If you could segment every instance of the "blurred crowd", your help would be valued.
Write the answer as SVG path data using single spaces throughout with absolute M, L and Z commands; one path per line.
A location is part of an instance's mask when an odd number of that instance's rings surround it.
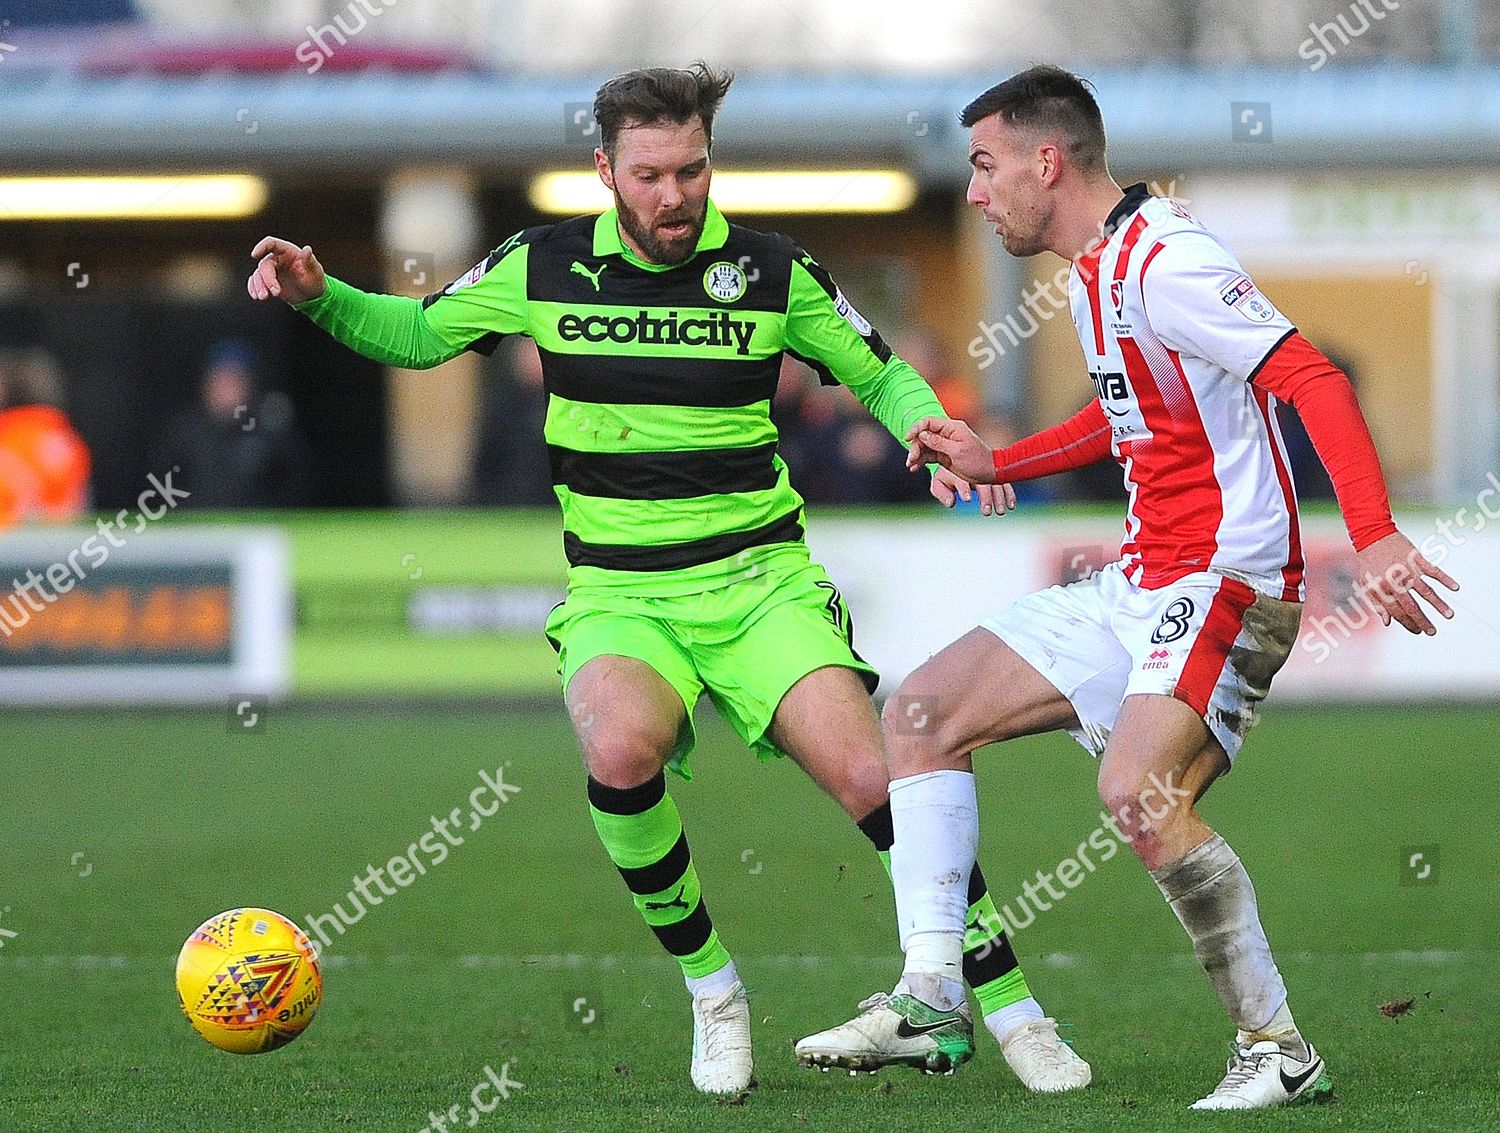
M 253 348 L 241 341 L 224 341 L 211 348 L 197 391 L 197 398 L 172 417 L 150 447 L 150 468 L 174 470 L 190 495 L 186 503 L 193 508 L 261 508 L 294 506 L 305 503 L 309 454 L 295 420 L 291 402 L 283 392 L 260 388 Z
M 7 350 L 0 353 L 0 530 L 26 520 L 65 522 L 81 516 L 89 506 L 91 462 L 89 449 L 61 408 L 61 380 L 51 356 L 40 350 Z
M 149 444 L 148 471 L 172 471 L 187 494 L 183 507 L 230 509 L 298 506 L 306 501 L 307 448 L 295 424 L 290 400 L 281 392 L 260 390 L 250 346 L 237 341 L 215 345 L 205 362 L 195 399 L 170 418 Z M 64 408 L 64 384 L 54 358 L 41 349 L 0 349 L 0 531 L 25 523 L 64 523 L 78 520 L 93 509 L 91 451 Z
M 198 509 L 281 508 L 323 504 L 311 491 L 313 456 L 288 395 L 263 383 L 254 348 L 241 340 L 216 343 L 203 358 L 193 397 L 149 439 L 147 470 L 172 470 L 189 495 L 183 506 Z M 929 476 L 906 471 L 902 447 L 845 386 L 822 386 L 812 369 L 789 357 L 783 361 L 773 412 L 792 481 L 806 500 L 816 504 L 881 505 L 927 502 Z M 62 378 L 55 362 L 44 350 L 0 349 L 0 531 L 26 521 L 59 523 L 79 519 L 92 507 L 90 448 L 65 413 Z M 485 370 L 467 502 L 479 506 L 549 507 L 555 503 L 543 433 L 546 399 L 539 356 L 530 339 L 510 338 Z M 993 447 L 1008 445 L 1021 434 L 1016 421 L 985 407 L 974 384 L 954 371 L 937 337 L 918 328 L 896 337 L 893 348 L 931 382 L 948 415 L 965 420 Z M 1118 469 L 1108 460 L 1074 473 L 1016 487 L 1022 502 L 1121 500 L 1123 493 Z M 1331 485 L 1295 414 L 1283 405 L 1281 422 L 1301 499 L 1332 498 Z

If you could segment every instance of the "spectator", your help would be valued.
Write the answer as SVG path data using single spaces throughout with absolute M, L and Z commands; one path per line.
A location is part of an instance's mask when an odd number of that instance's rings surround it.
M 0 355 L 0 530 L 31 518 L 49 522 L 66 522 L 80 516 L 88 507 L 91 460 L 88 448 L 59 406 L 59 383 L 54 365 L 46 355 L 37 351 L 10 351 Z
M 479 431 L 474 451 L 472 499 L 475 504 L 498 506 L 551 506 L 556 504 L 544 435 L 547 396 L 543 383 L 541 361 L 535 344 L 530 338 L 516 337 L 507 340 L 498 356 L 504 371 L 483 383 L 479 416 Z
M 948 416 L 968 422 L 978 435 L 994 448 L 1001 448 L 1014 442 L 1021 435 L 1008 416 L 999 411 L 987 412 L 984 408 L 978 390 L 973 382 L 956 376 L 949 369 L 948 354 L 935 334 L 923 328 L 916 328 L 902 335 L 896 343 L 896 352 L 916 368 L 932 385 Z M 1056 497 L 1055 488 L 1046 480 L 1022 483 L 1014 486 L 1019 504 L 1046 502 Z M 960 502 L 957 507 L 978 511 L 978 499 L 975 495 L 967 505 Z
M 281 392 L 258 393 L 250 348 L 244 343 L 226 340 L 211 350 L 200 387 L 200 401 L 176 415 L 152 448 L 152 471 L 177 470 L 177 482 L 190 494 L 183 505 L 195 508 L 243 508 L 295 506 L 304 498 L 305 446 L 295 427 L 290 400 Z
M 787 355 L 784 359 L 772 416 L 780 434 L 779 451 L 788 468 L 792 484 L 807 502 L 878 504 L 925 498 L 926 480 L 905 471 L 904 447 L 878 424 L 850 391 L 841 386 L 821 387 L 811 369 Z
M 931 385 L 948 416 L 972 423 L 982 415 L 981 399 L 974 383 L 953 373 L 949 359 L 950 355 L 934 333 L 924 328 L 917 327 L 901 333 L 893 343 L 894 351 L 917 370 Z

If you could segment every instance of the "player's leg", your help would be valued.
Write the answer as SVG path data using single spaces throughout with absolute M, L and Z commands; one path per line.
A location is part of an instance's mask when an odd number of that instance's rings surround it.
M 959 977 L 992 960 L 1016 974 L 988 982 L 992 995 L 981 996 L 981 1006 L 1013 1069 L 1028 1087 L 1052 1092 L 1076 1088 L 1089 1082 L 1090 1068 L 1057 1039 L 1054 1021 L 1045 1018 L 1019 976 L 1008 941 L 998 931 L 987 952 L 970 927 L 976 918 L 999 929 L 992 900 L 973 891 L 972 880 L 978 833 L 971 753 L 988 743 L 1078 723 L 1070 702 L 993 632 L 979 628 L 948 647 L 912 674 L 885 706 L 885 733 L 892 776 L 890 800 L 894 840 L 891 864 L 907 967 L 893 995 L 878 998 L 855 1020 L 799 1042 L 799 1057 L 814 1063 L 870 1068 L 897 1062 L 914 1064 L 908 1048 L 918 1044 L 917 1031 L 943 1023 L 957 1031 L 967 1024 L 967 1006 Z M 929 1053 L 928 1069 L 950 1069 L 938 1051 Z
M 758 575 L 718 595 L 713 608 L 725 625 L 723 635 L 709 634 L 717 646 L 699 657 L 700 670 L 715 701 L 728 720 L 762 755 L 789 754 L 845 810 L 872 842 L 889 874 L 889 852 L 894 839 L 881 730 L 869 696 L 879 678 L 855 653 L 853 623 L 841 595 L 819 565 L 807 563 Z M 1046 1023 L 1020 969 L 977 863 L 969 875 L 961 969 L 1008 1058 L 1030 1088 L 1055 1090 L 1077 1081 L 1079 1062 L 1074 1058 L 1070 1077 L 1042 1070 L 1032 1075 L 1017 1065 L 1024 1045 L 1016 1035 L 1027 1023 Z M 973 1029 L 966 1016 L 960 1025 Z
M 1198 1103 L 1197 1108 L 1255 1108 L 1332 1095 L 1322 1061 L 1300 1035 L 1287 1005 L 1287 993 L 1260 920 L 1255 890 L 1240 858 L 1197 812 L 1197 800 L 1229 767 L 1296 635 L 1298 608 L 1255 593 L 1240 581 L 1199 574 L 1158 592 L 1138 592 L 1122 600 L 1120 623 L 1141 661 L 1133 673 L 1099 767 L 1099 793 L 1120 831 L 1151 874 L 1182 925 L 1238 1033 L 1229 1073 L 1214 1094 Z
M 874 845 L 887 872 L 894 837 L 880 727 L 864 685 L 852 669 L 831 666 L 810 672 L 793 686 L 778 705 L 769 734 L 776 746 L 794 759 L 845 810 Z M 995 908 L 980 867 L 975 863 L 968 882 L 968 903 L 962 967 L 964 979 L 974 991 L 984 1017 L 1003 1045 L 1016 1028 L 1044 1017 L 1027 984 Z M 1060 1083 L 1052 1076 L 1042 1075 L 1040 1081 L 1023 1079 L 1032 1088 L 1071 1089 L 1071 1079 Z M 798 1056 L 808 1064 L 819 1065 L 814 1048 L 802 1048 Z M 937 1043 L 930 1039 L 913 1045 L 924 1053 Z M 972 1025 L 957 1024 L 968 1040 Z M 959 1044 L 972 1051 L 972 1040 Z
M 898 925 L 906 962 L 903 977 L 929 988 L 937 1007 L 960 996 L 958 981 L 968 906 L 967 879 L 978 845 L 978 805 L 971 753 L 986 744 L 1077 723 L 1069 700 L 993 632 L 978 627 L 954 642 L 908 676 L 884 709 L 894 835 L 891 864 L 897 895 Z
M 1191 939 L 1196 953 L 1237 1031 L 1236 1052 L 1222 1086 L 1193 1108 L 1257 1108 L 1307 1097 L 1315 1101 L 1332 1092 L 1321 1059 L 1299 1033 L 1287 1005 L 1287 993 L 1260 920 L 1255 891 L 1243 864 L 1226 842 L 1208 826 L 1196 810 L 1197 799 L 1229 765 L 1228 755 L 1192 707 L 1173 696 L 1132 694 L 1124 702 L 1099 770 L 1099 793 L 1119 829 L 1148 870 Z
M 733 1093 L 747 1088 L 752 1076 L 748 1004 L 732 960 L 720 940 L 705 903 L 677 808 L 666 788 L 663 767 L 682 751 L 691 726 L 686 705 L 697 695 L 697 680 L 667 632 L 651 620 L 562 608 L 549 623 L 549 635 L 560 647 L 567 704 L 588 773 L 587 793 L 596 832 L 631 893 L 637 909 L 664 948 L 678 961 L 693 999 L 694 1035 L 691 1075 L 696 1087 L 710 1093 Z
M 675 689 L 646 663 L 628 656 L 599 656 L 586 663 L 569 683 L 566 697 L 588 773 L 588 794 L 593 821 L 602 843 L 633 895 L 635 905 L 664 948 L 680 962 L 690 989 L 697 990 L 716 979 L 726 987 L 733 982 L 731 961 L 711 923 L 676 806 L 666 788 L 663 767 L 674 751 L 685 720 L 685 706 Z

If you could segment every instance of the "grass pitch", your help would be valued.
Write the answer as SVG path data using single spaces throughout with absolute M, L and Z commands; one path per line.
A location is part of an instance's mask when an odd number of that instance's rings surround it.
M 1018 1087 L 986 1034 L 974 1063 L 949 1080 L 896 1071 L 855 1079 L 796 1068 L 792 1039 L 847 1017 L 860 997 L 891 984 L 897 971 L 890 893 L 875 857 L 850 824 L 790 765 L 757 766 L 723 726 L 705 718 L 695 783 L 675 786 L 711 910 L 752 991 L 759 1087 L 738 1105 L 700 1098 L 687 1083 L 689 1016 L 678 974 L 639 922 L 586 817 L 580 768 L 561 711 L 273 709 L 262 732 L 231 732 L 224 712 L 16 713 L 0 722 L 4 835 L 0 849 L 0 1131 L 417 1130 L 456 1104 L 461 1128 L 486 1067 L 521 1084 L 473 1129 L 827 1130 L 953 1128 L 1046 1130 L 1224 1128 L 1484 1129 L 1500 1127 L 1497 917 L 1500 875 L 1491 843 L 1498 803 L 1493 748 L 1500 709 L 1293 711 L 1272 708 L 1234 773 L 1214 789 L 1204 809 L 1250 867 L 1299 1021 L 1327 1057 L 1340 1100 L 1332 1107 L 1240 1116 L 1187 1114 L 1186 1105 L 1218 1081 L 1228 1029 L 1183 935 L 1144 872 L 1122 851 L 1015 939 L 1035 991 L 1095 1067 L 1095 1084 L 1078 1096 L 1034 1098 Z M 171 966 L 183 938 L 206 916 L 234 905 L 267 905 L 303 922 L 346 898 L 353 876 L 400 853 L 498 768 L 519 791 L 436 867 L 375 907 L 327 949 L 323 1010 L 305 1036 L 277 1053 L 243 1058 L 216 1052 L 194 1035 L 176 1007 Z M 1069 740 L 1044 736 L 982 756 L 983 864 L 1002 905 L 1036 869 L 1053 870 L 1099 823 L 1091 763 Z M 1412 1004 L 1394 1019 L 1380 1005 Z

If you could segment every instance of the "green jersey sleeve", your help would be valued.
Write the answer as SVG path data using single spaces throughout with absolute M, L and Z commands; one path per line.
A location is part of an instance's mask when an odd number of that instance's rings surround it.
M 323 295 L 295 307 L 338 341 L 365 356 L 388 365 L 414 369 L 426 369 L 447 361 L 462 352 L 462 347 L 453 348 L 426 323 L 420 301 L 413 298 L 367 293 L 329 275 Z
M 925 416 L 947 416 L 930 386 L 911 366 L 893 353 L 875 328 L 848 302 L 829 274 L 808 255 L 798 250 L 793 262 L 789 288 L 785 336 L 787 349 L 818 372 L 824 382 L 846 385 L 891 433 L 904 443 L 908 427 Z
M 529 251 L 524 232 L 513 236 L 462 277 L 421 301 L 427 324 L 445 341 L 459 350 L 471 350 L 491 354 L 502 338 L 526 329 L 527 270 Z
M 439 365 L 470 349 L 489 354 L 505 335 L 525 329 L 526 247 L 517 235 L 443 290 L 423 299 L 367 293 L 330 276 L 324 295 L 295 307 L 341 343 L 376 361 L 405 368 L 424 369 Z

